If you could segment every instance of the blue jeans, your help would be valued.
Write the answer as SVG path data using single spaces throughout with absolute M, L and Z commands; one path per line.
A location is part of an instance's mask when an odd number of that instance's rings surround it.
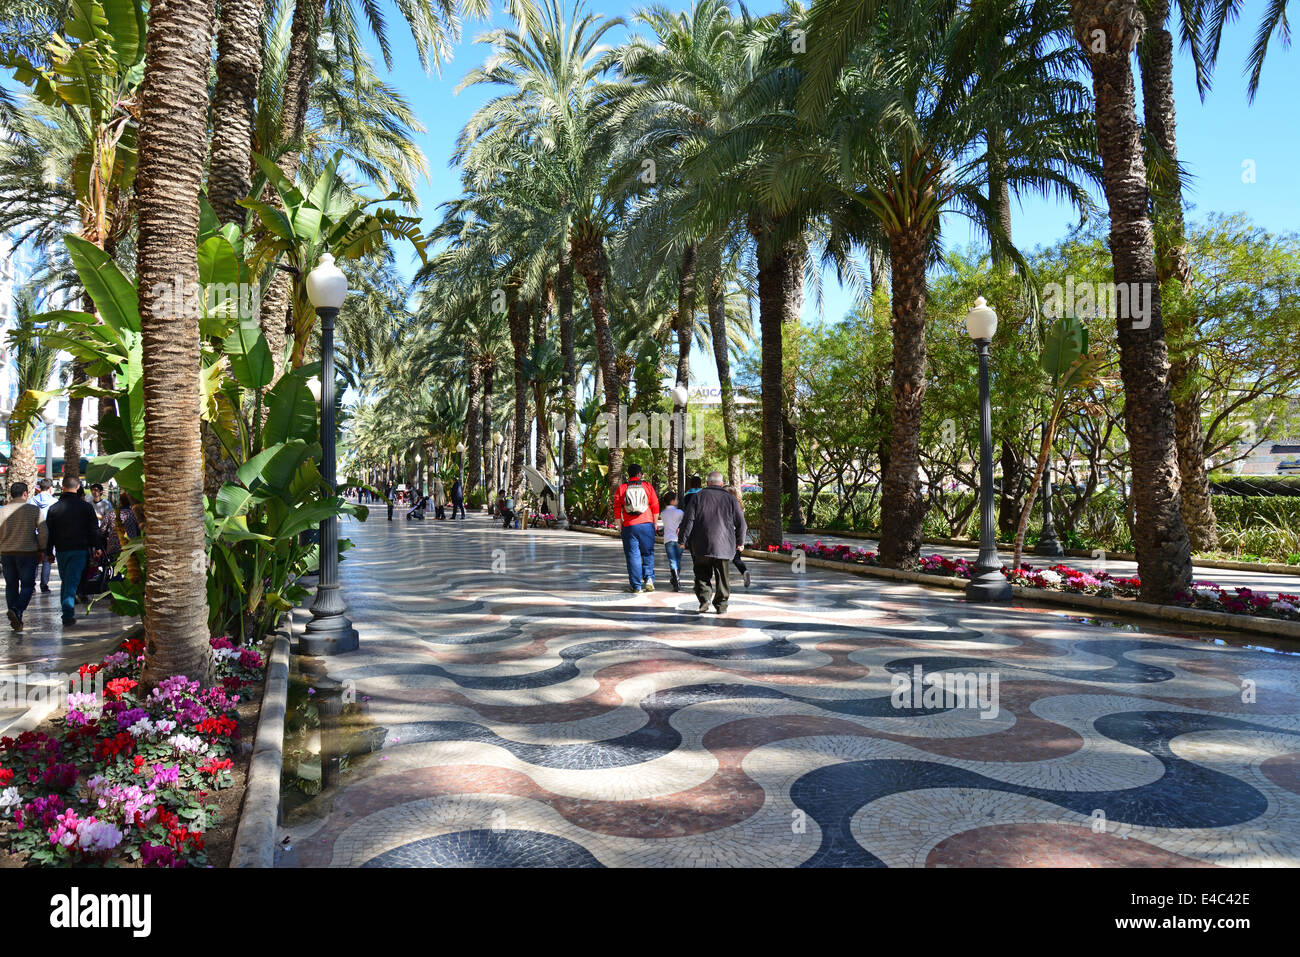
M 621 532 L 630 585 L 636 589 L 640 589 L 644 582 L 654 582 L 654 560 L 655 526 L 653 522 L 644 522 L 629 526 L 624 525 Z
M 31 599 L 35 586 L 35 579 L 38 560 L 36 553 L 5 554 L 0 559 L 6 586 L 6 596 L 7 608 L 13 611 L 20 620 Z
M 681 564 L 681 559 L 683 552 L 682 546 L 677 542 L 666 542 L 665 546 L 670 570 L 680 574 Z
M 80 588 L 80 584 L 89 559 L 89 551 L 84 549 L 78 550 L 68 550 L 58 549 L 56 557 L 61 583 L 60 595 L 62 614 L 65 619 L 75 617 L 75 601 Z

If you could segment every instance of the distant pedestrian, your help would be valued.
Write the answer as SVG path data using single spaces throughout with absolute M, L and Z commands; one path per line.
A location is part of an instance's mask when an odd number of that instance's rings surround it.
M 693 475 L 689 478 L 688 487 L 684 493 L 683 498 L 682 507 L 685 508 L 685 498 L 697 493 L 701 490 L 702 480 L 699 475 Z
M 31 501 L 41 509 L 41 522 L 43 523 L 46 519 L 49 509 L 57 500 L 52 491 L 52 481 L 48 478 L 41 478 L 38 483 L 38 491 Z M 47 554 L 42 554 L 40 569 L 40 590 L 47 594 L 50 590 L 49 584 L 51 572 L 51 557 Z
M 396 494 L 396 490 L 390 483 L 387 488 L 386 498 L 387 502 L 387 520 L 392 522 L 394 513 L 394 499 Z
M 9 487 L 10 501 L 0 509 L 0 563 L 5 581 L 8 619 L 14 632 L 23 629 L 23 615 L 30 602 L 34 589 L 37 566 L 43 558 L 47 540 L 47 529 L 41 518 L 41 508 L 33 502 L 29 502 L 29 488 L 25 482 L 15 482 Z
M 745 589 L 748 590 L 751 584 L 751 576 L 743 557 L 741 550 L 746 542 L 742 541 L 733 558 L 733 563 L 742 576 Z M 734 497 L 741 507 L 742 515 L 744 510 L 744 506 L 743 499 L 740 493 L 736 488 L 728 486 L 726 490 Z
M 711 602 L 719 615 L 725 613 L 730 594 L 727 568 L 746 539 L 748 531 L 743 512 L 736 498 L 724 490 L 721 472 L 709 472 L 707 487 L 689 498 L 679 535 L 680 539 L 691 552 L 693 561 L 694 587 L 701 615 L 707 611 Z
M 680 591 L 680 579 L 681 559 L 683 551 L 678 534 L 685 513 L 676 504 L 677 494 L 669 491 L 663 498 L 662 520 L 664 541 L 669 567 L 671 585 L 674 592 Z
M 99 521 L 94 508 L 80 493 L 80 480 L 72 476 L 65 476 L 61 484 L 63 494 L 48 511 L 46 522 L 49 548 L 57 561 L 61 582 L 60 598 L 63 624 L 69 626 L 75 623 L 76 602 L 85 570 L 98 539 Z
M 452 519 L 457 518 L 457 511 L 463 521 L 466 517 L 464 503 L 464 493 L 462 483 L 458 477 L 451 487 L 450 497 L 452 505 Z
M 628 480 L 619 486 L 614 497 L 613 508 L 616 520 L 619 524 L 629 579 L 629 592 L 654 592 L 654 555 L 655 531 L 660 508 L 653 486 L 641 479 L 641 466 L 633 464 L 627 468 Z

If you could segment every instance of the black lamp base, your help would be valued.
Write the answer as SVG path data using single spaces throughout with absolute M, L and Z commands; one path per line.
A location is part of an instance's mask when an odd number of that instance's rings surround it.
M 326 617 L 314 618 L 306 625 L 304 633 L 299 641 L 299 654 L 317 656 L 337 655 L 359 650 L 359 634 L 345 615 L 332 615 Z
M 966 587 L 965 596 L 967 601 L 986 603 L 1008 601 L 1013 597 L 1011 585 L 999 570 L 971 580 Z

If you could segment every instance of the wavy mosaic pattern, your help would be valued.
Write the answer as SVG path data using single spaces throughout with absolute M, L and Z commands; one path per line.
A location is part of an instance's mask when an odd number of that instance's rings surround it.
M 328 661 L 330 676 L 351 683 L 383 735 L 383 750 L 355 761 L 339 792 L 317 799 L 309 820 L 286 829 L 285 866 L 810 866 L 1294 866 L 1300 863 L 1300 655 L 1195 635 L 1165 634 L 1143 625 L 1101 623 L 1042 609 L 968 606 L 954 594 L 815 570 L 795 576 L 788 565 L 756 563 L 753 590 L 734 592 L 728 617 L 698 616 L 690 593 L 624 594 L 621 550 L 614 540 L 557 531 L 506 532 L 477 517 L 464 523 L 371 522 L 347 528 L 357 545 L 342 568 L 345 593 L 363 642 L 361 652 Z M 910 676 L 920 673 L 997 683 L 997 709 L 963 696 L 894 700 L 895 676 Z

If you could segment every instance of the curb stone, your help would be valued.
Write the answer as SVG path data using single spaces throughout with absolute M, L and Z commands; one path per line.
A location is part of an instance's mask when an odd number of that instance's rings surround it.
M 1112 614 L 1153 618 L 1213 628 L 1247 632 L 1275 637 L 1300 639 L 1300 622 L 1256 617 L 1171 605 L 1161 605 L 1133 600 L 1028 588 L 1018 585 L 1012 585 L 1013 598 L 1028 603 L 1043 603 Z M 809 566 L 859 575 L 953 590 L 964 591 L 967 581 L 954 577 L 832 561 L 806 556 L 804 561 Z M 792 563 L 792 556 L 746 549 L 741 553 L 747 558 Z M 571 530 L 617 537 L 615 530 L 590 528 L 574 525 Z
M 270 868 L 274 866 L 276 830 L 279 820 L 284 731 L 287 706 L 290 640 L 288 618 L 276 632 L 267 672 L 266 684 L 235 842 L 230 863 L 231 868 Z

